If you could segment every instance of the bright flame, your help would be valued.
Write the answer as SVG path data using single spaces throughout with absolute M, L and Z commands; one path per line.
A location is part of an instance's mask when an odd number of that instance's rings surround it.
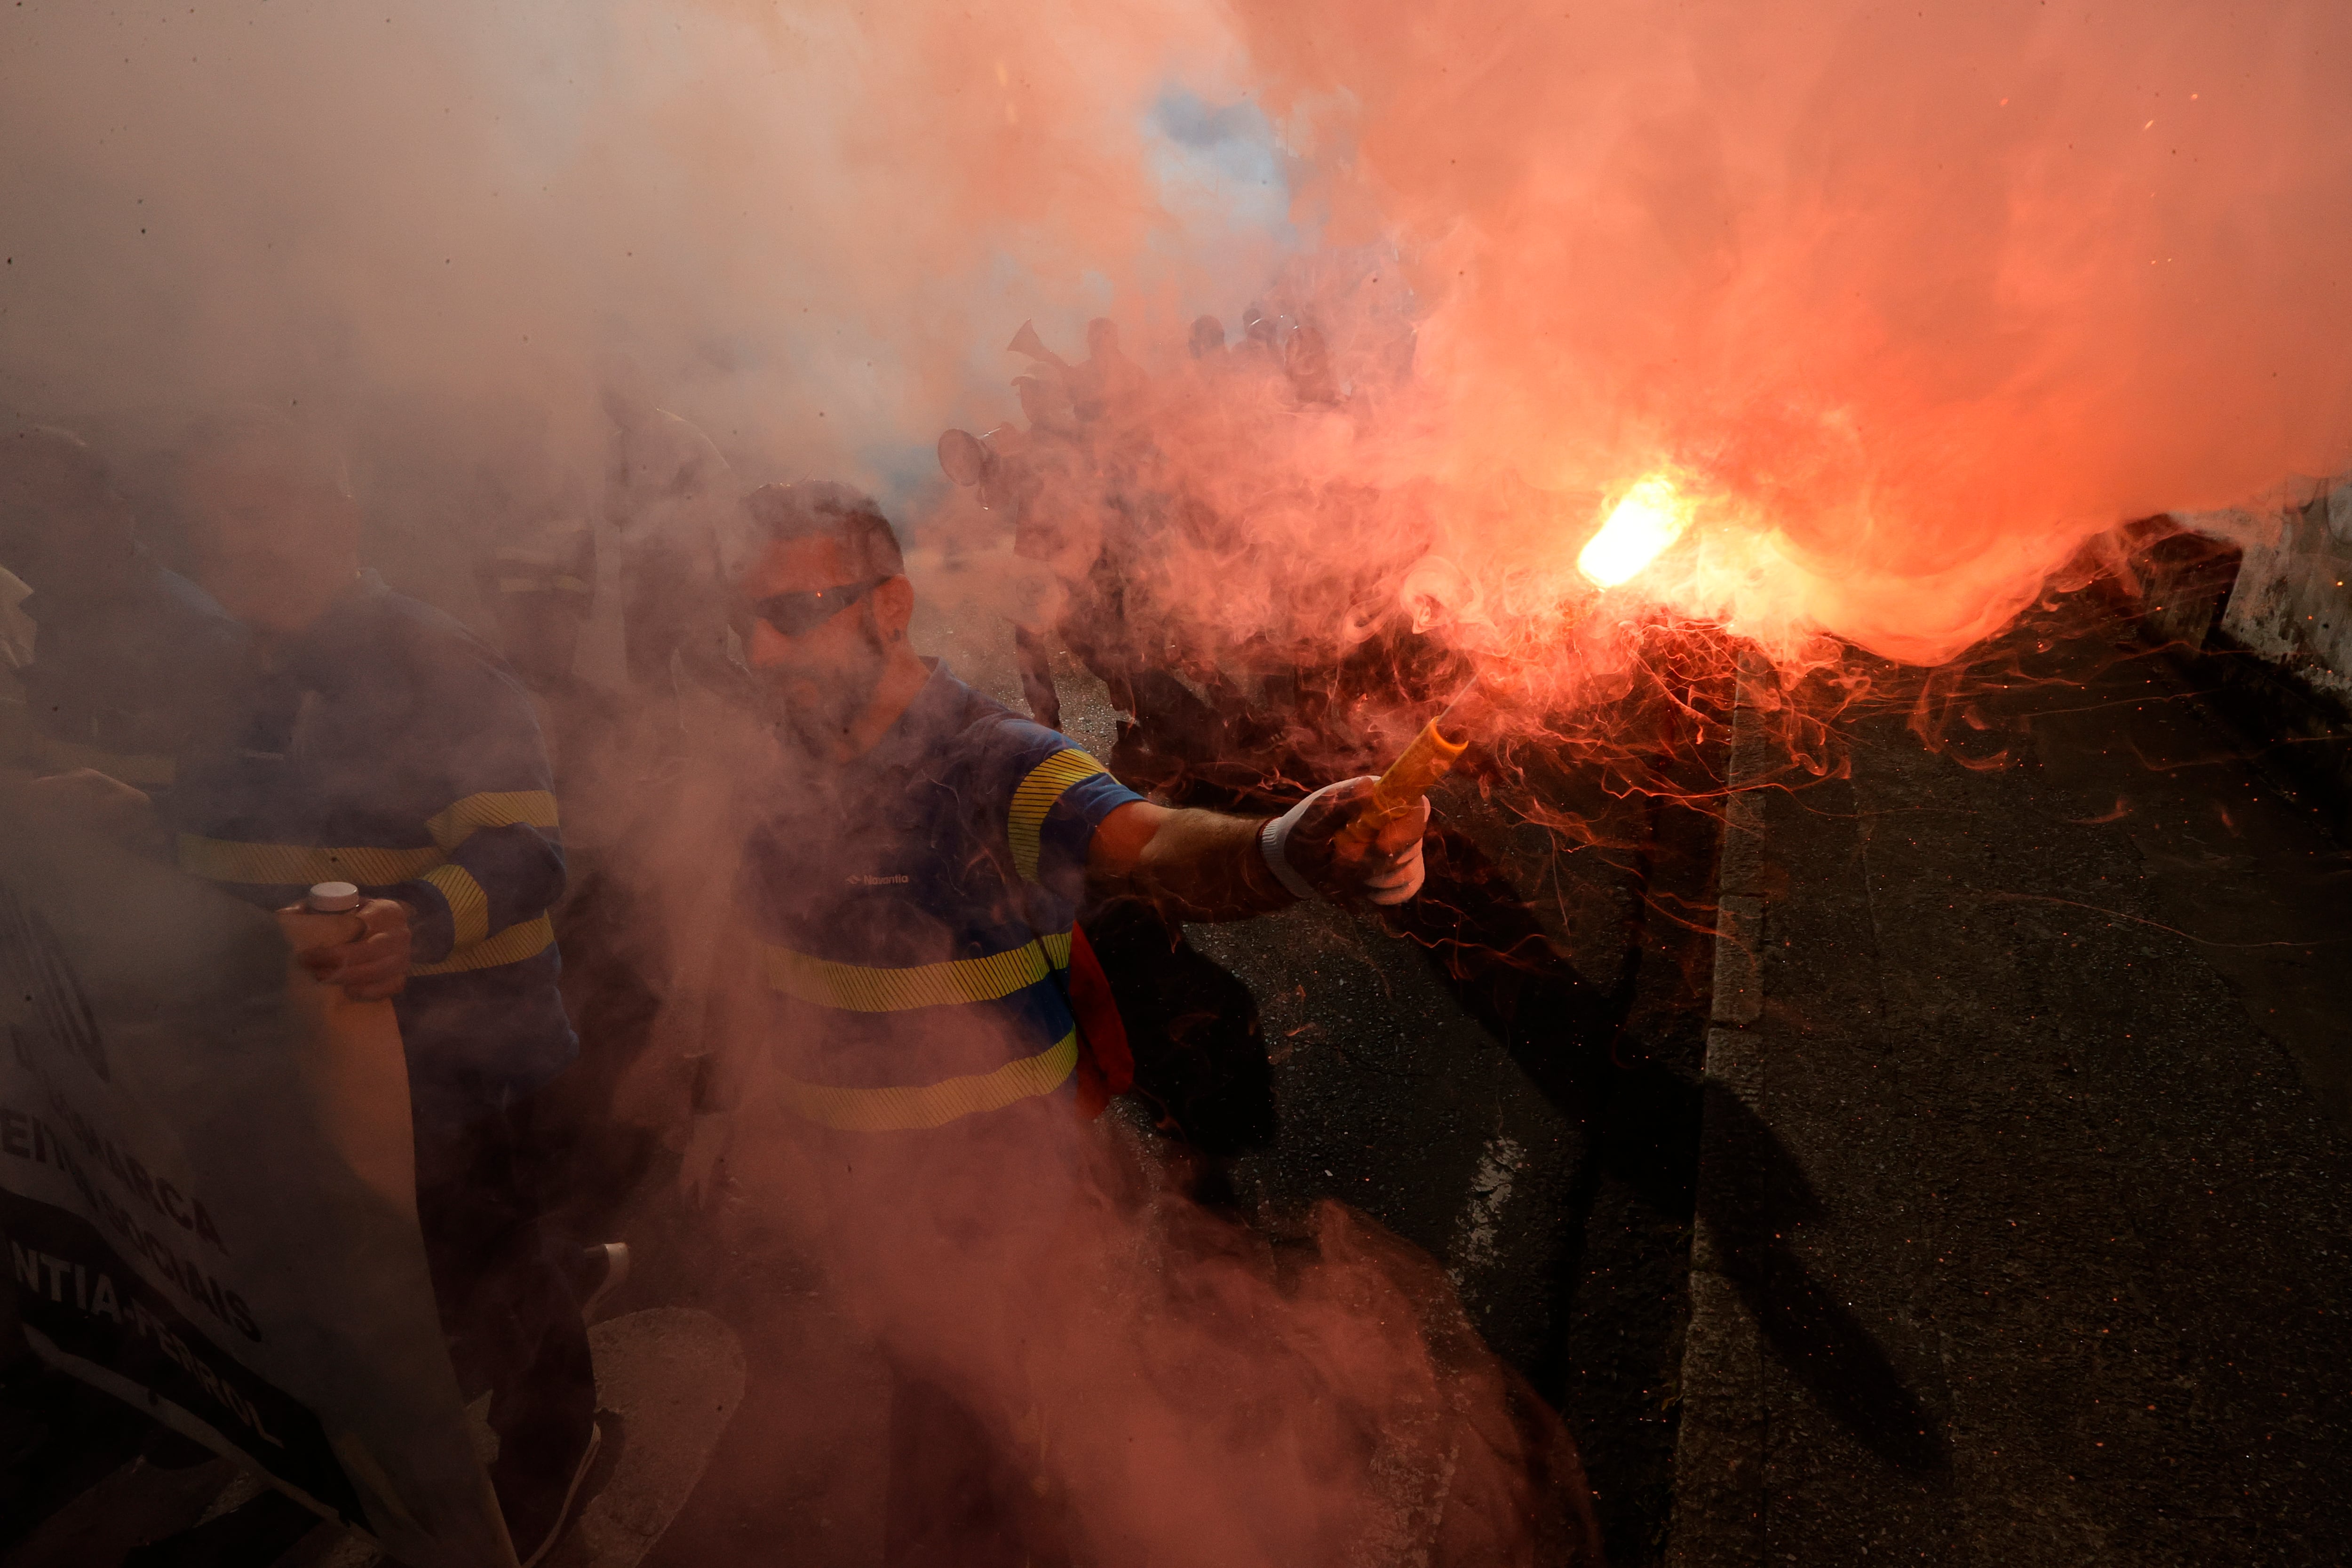
M 1690 505 L 1677 492 L 1671 479 L 1654 476 L 1636 484 L 1612 512 L 1599 531 L 1588 542 L 1578 557 L 1578 568 L 1595 584 L 1606 588 L 1621 584 L 1637 574 L 1686 530 L 1690 521 Z

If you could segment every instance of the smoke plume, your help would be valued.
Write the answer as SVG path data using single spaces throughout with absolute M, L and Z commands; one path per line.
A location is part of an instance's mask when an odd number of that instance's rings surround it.
M 875 486 L 904 513 L 931 501 L 930 436 L 1011 416 L 1003 340 L 1027 317 L 1067 346 L 1087 316 L 1112 315 L 1147 370 L 1176 363 L 1192 315 L 1238 316 L 1289 261 L 1300 321 L 1351 308 L 1317 294 L 1316 255 L 1389 255 L 1382 288 L 1417 327 L 1413 423 L 1336 447 L 1320 432 L 1282 458 L 1302 476 L 1534 497 L 1420 543 L 1486 588 L 1560 572 L 1611 497 L 1669 470 L 1699 500 L 1711 565 L 1652 584 L 1654 595 L 1773 635 L 1819 626 L 1903 658 L 1940 658 L 2000 625 L 2082 535 L 2129 514 L 2218 504 L 2344 459 L 2352 373 L 2305 351 L 2346 327 L 2352 89 L 2337 68 L 2352 26 L 2338 6 L 2178 4 L 2077 14 L 2019 1 L 1899 12 L 1836 0 L 1755 5 L 1132 6 L 436 5 L 375 14 L 325 5 L 15 8 L 5 19 L 0 395 L 22 411 L 152 430 L 223 397 L 301 397 L 341 421 L 356 463 L 424 540 L 488 525 L 459 497 L 416 498 L 418 466 L 530 465 L 541 488 L 598 462 L 598 390 L 618 361 L 761 474 L 829 473 Z

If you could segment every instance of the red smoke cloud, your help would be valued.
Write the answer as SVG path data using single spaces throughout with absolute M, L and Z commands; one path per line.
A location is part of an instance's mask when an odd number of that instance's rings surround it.
M 1539 487 L 1619 491 L 1662 465 L 1690 474 L 1738 544 L 1738 572 L 1696 575 L 1666 590 L 1697 612 L 1728 610 L 1768 635 L 1811 622 L 1902 658 L 1938 660 L 2005 623 L 2083 535 L 2131 515 L 2238 501 L 2293 471 L 2327 471 L 2352 448 L 2352 363 L 2332 351 L 2352 322 L 2352 79 L 2342 71 L 2352 18 L 2340 5 L 2168 4 L 2090 10 L 2009 3 L 1892 8 L 1859 4 L 1316 5 L 1245 1 L 1238 7 L 1270 107 L 1318 151 L 1308 199 L 1328 205 L 1337 233 L 1395 236 L 1431 314 L 1421 331 L 1421 372 L 1445 401 L 1427 467 L 1459 479 L 1512 470 Z
M 1087 316 L 1113 315 L 1147 369 L 1176 363 L 1193 313 L 1236 317 L 1283 262 L 1303 310 L 1330 308 L 1324 247 L 1375 246 L 1394 309 L 1419 317 L 1415 414 L 1334 455 L 1324 431 L 1286 461 L 1302 475 L 1391 486 L 1420 477 L 1490 498 L 1516 481 L 1553 500 L 1430 542 L 1481 592 L 1530 599 L 1625 488 L 1670 468 L 1705 505 L 1685 570 L 1653 574 L 1647 593 L 1786 644 L 1819 626 L 1907 658 L 1941 658 L 2000 624 L 2082 534 L 2136 513 L 2237 502 L 2289 473 L 2339 466 L 2352 428 L 2352 367 L 2326 351 L 2350 327 L 2352 12 L 2315 0 L 2247 8 L 2184 0 L 2085 12 L 2018 1 L 1893 10 L 1846 0 L 1640 5 L 1157 4 L 1077 14 L 1022 3 L 793 10 L 713 0 L 701 5 L 414 7 L 394 19 L 280 7 L 116 14 L 18 9 L 0 57 L 0 125 L 18 155 L 0 178 L 10 263 L 0 282 L 0 400 L 52 417 L 172 409 L 295 386 L 346 416 L 362 475 L 391 403 L 443 453 L 541 439 L 560 468 L 601 462 L 596 367 L 618 349 L 760 475 L 828 471 L 916 503 L 938 427 L 1006 416 L 1004 338 L 1029 315 L 1068 349 Z M 1171 91 L 1264 114 L 1267 178 L 1171 172 L 1154 106 Z M 1295 233 L 1244 209 L 1287 192 Z

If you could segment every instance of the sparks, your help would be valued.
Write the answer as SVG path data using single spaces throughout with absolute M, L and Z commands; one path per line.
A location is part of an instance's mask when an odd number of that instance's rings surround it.
M 1616 506 L 1598 532 L 1587 542 L 1578 557 L 1578 568 L 1595 584 L 1605 588 L 1618 585 L 1635 576 L 1685 531 L 1689 522 L 1689 503 L 1680 496 L 1670 479 L 1653 477 L 1640 481 Z

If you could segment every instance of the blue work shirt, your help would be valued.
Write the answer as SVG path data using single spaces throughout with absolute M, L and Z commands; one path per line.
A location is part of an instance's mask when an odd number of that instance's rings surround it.
M 1096 827 L 1114 809 L 1139 799 L 1064 735 L 1022 719 L 934 663 L 929 679 L 879 743 L 839 771 L 811 768 L 787 778 L 772 810 L 749 837 L 738 902 L 755 943 L 785 1104 L 810 1121 L 858 1131 L 934 1127 L 1059 1090 L 1076 1066 L 1076 1024 L 1066 995 L 1071 926 L 1083 894 L 1087 852 Z
M 369 896 L 400 899 L 415 908 L 413 970 L 396 1005 L 420 1118 L 472 1108 L 487 1096 L 537 1088 L 572 1061 L 578 1046 L 557 990 L 560 961 L 547 911 L 562 894 L 565 870 L 546 754 L 530 695 L 491 648 L 446 614 L 389 590 L 370 572 L 316 625 L 281 648 L 274 668 L 251 672 L 219 730 L 182 757 L 169 805 L 182 868 L 267 909 L 296 902 L 319 880 L 352 881 Z

